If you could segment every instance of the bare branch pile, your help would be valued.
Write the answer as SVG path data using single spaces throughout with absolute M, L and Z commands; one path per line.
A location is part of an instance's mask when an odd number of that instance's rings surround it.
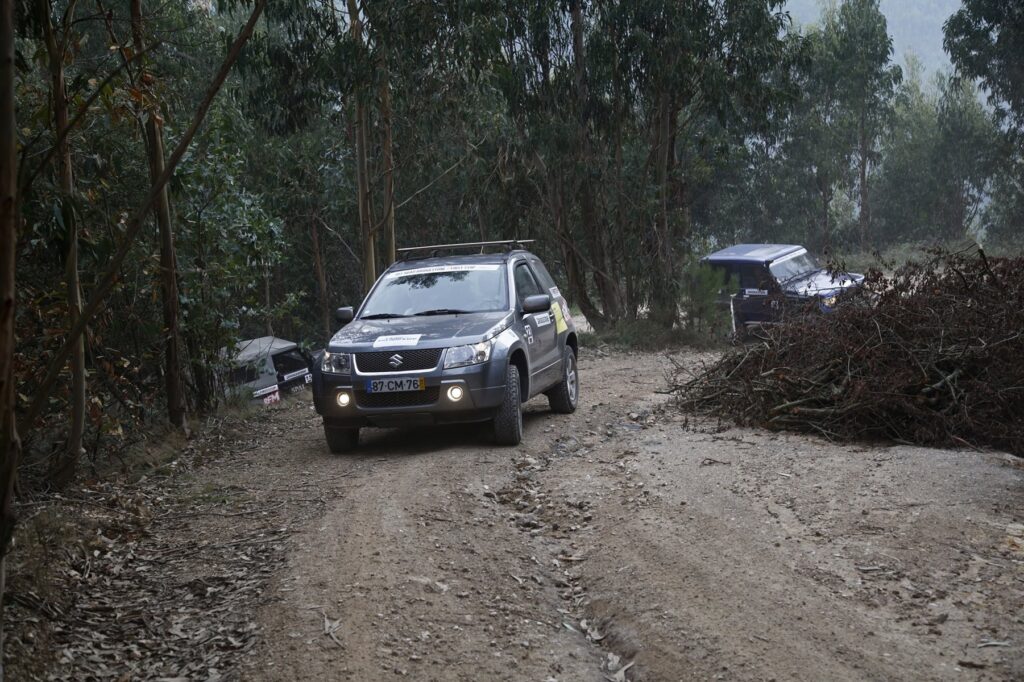
M 814 432 L 836 440 L 886 439 L 899 442 L 945 446 L 966 445 L 996 447 L 1024 456 L 1024 258 L 990 258 L 976 250 L 970 253 L 937 253 L 931 262 L 906 264 L 891 276 L 870 272 L 864 288 L 829 314 L 805 313 L 763 331 L 762 342 L 733 351 L 695 376 L 676 370 L 673 390 L 683 407 L 750 425 Z

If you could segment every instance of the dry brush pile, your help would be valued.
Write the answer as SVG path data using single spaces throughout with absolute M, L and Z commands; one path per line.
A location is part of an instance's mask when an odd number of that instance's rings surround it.
M 990 258 L 980 251 L 936 254 L 931 262 L 906 264 L 889 277 L 874 271 L 867 276 L 865 287 L 830 314 L 805 313 L 793 316 L 783 324 L 764 329 L 761 341 L 731 352 L 696 375 L 677 369 L 673 389 L 683 407 L 750 425 L 814 432 L 836 440 L 886 439 L 899 442 L 946 446 L 964 445 L 989 446 L 1024 455 L 1024 258 Z

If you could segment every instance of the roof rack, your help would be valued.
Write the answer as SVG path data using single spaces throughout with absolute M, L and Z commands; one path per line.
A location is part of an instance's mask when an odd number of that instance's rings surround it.
M 432 245 L 401 248 L 396 250 L 401 259 L 406 259 L 418 252 L 430 252 L 426 255 L 418 256 L 423 258 L 436 255 L 440 251 L 444 250 L 479 249 L 482 255 L 488 247 L 503 247 L 507 251 L 513 250 L 536 241 L 532 240 L 509 240 L 474 242 Z

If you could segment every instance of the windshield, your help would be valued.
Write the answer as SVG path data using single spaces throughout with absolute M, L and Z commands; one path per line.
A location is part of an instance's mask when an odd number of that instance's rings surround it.
M 813 256 L 806 252 L 803 252 L 796 256 L 773 262 L 769 267 L 772 274 L 779 282 L 783 282 L 818 271 L 821 267 Z
M 508 289 L 504 266 L 500 264 L 468 264 L 419 268 L 388 273 L 373 292 L 367 301 L 360 315 L 361 319 L 456 313 L 472 313 L 508 310 Z

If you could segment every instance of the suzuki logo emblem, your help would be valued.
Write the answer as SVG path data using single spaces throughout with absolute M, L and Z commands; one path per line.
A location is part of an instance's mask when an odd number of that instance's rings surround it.
M 389 358 L 389 365 L 396 369 L 400 367 L 403 363 L 404 359 L 401 355 L 397 353 Z

